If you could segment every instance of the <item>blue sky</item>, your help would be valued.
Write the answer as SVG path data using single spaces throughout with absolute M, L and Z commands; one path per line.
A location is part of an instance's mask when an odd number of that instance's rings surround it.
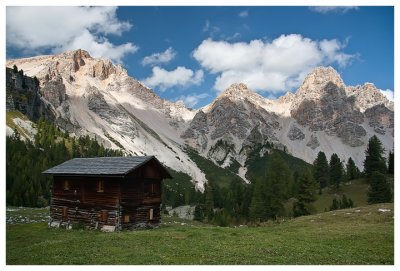
M 394 7 L 350 7 L 342 8 L 320 7 L 244 7 L 53 7 L 49 9 L 44 7 L 7 7 L 6 12 L 6 58 L 14 58 L 55 53 L 80 48 L 88 50 L 92 56 L 105 57 L 123 65 L 131 76 L 140 80 L 155 90 L 161 97 L 174 101 L 181 99 L 190 107 L 198 108 L 209 103 L 233 82 L 243 82 L 265 97 L 278 97 L 288 91 L 295 91 L 307 74 L 317 66 L 333 66 L 340 73 L 346 85 L 355 85 L 370 82 L 389 93 L 394 90 Z

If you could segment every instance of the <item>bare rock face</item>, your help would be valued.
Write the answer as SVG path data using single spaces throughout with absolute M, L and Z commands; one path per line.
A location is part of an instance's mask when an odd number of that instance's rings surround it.
M 87 100 L 88 108 L 102 119 L 106 121 L 113 127 L 115 131 L 125 136 L 132 138 L 138 137 L 137 125 L 134 119 L 131 118 L 125 111 L 118 107 L 107 103 L 103 94 L 95 87 L 91 86 L 86 89 L 85 99 Z
M 206 135 L 209 131 L 207 119 L 207 115 L 201 110 L 199 110 L 196 114 L 191 122 L 189 127 L 181 136 L 182 138 L 187 139 L 191 139 L 197 142 L 197 145 L 202 146 L 200 147 L 204 150 L 207 146 L 208 140 Z
M 209 149 L 207 156 L 209 157 L 221 164 L 223 163 L 229 154 L 230 153 L 235 153 L 234 146 L 233 144 L 230 144 L 225 141 L 221 140 L 219 140 L 214 146 Z
M 341 138 L 343 142 L 352 147 L 355 147 L 364 145 L 364 141 L 360 138 L 365 137 L 366 133 L 365 129 L 361 126 L 351 122 L 345 122 L 344 124 L 339 126 L 336 135 Z
M 302 140 L 306 137 L 305 136 L 301 129 L 294 125 L 292 125 L 287 135 L 289 139 L 293 141 L 296 140 Z
M 361 125 L 364 120 L 364 115 L 354 106 L 354 98 L 349 98 L 346 93 L 345 85 L 336 72 L 331 68 L 318 68 L 306 78 L 304 83 L 295 94 L 295 101 L 291 106 L 291 114 L 301 125 L 308 126 L 311 131 L 325 131 L 328 135 L 337 136 L 346 144 L 353 146 L 360 146 L 364 144 L 362 138 L 366 135 L 366 131 Z
M 98 78 L 101 80 L 107 79 L 111 74 L 116 74 L 117 72 L 117 67 L 113 65 L 111 61 L 107 60 L 102 60 L 104 61 L 99 61 L 94 64 L 89 70 L 89 72 L 93 77 Z
M 361 112 L 365 112 L 368 109 L 377 105 L 383 104 L 388 108 L 393 111 L 393 102 L 388 101 L 386 97 L 376 88 L 374 84 L 370 83 L 366 83 L 361 86 L 359 85 L 354 87 L 352 86 L 346 87 L 346 92 L 348 96 L 354 98 L 354 104 Z
M 45 99 L 50 103 L 56 108 L 60 106 L 66 99 L 67 98 L 66 93 L 65 85 L 63 84 L 63 80 L 61 76 L 57 76 L 51 80 L 45 83 L 40 91 L 40 92 L 44 99 Z
M 366 117 L 369 119 L 369 125 L 377 130 L 375 131 L 379 133 L 384 134 L 383 130 L 386 128 L 394 128 L 394 112 L 390 110 L 382 104 L 379 104 L 367 109 L 365 112 Z
M 320 146 L 320 144 L 317 137 L 315 136 L 317 135 L 312 134 L 309 141 L 307 142 L 306 146 L 311 147 L 309 148 L 315 149 Z
M 236 104 L 226 97 L 222 97 L 221 99 L 216 102 L 210 112 L 208 113 L 209 125 L 210 125 L 216 128 L 211 133 L 211 139 L 217 139 L 223 136 L 228 132 L 240 139 L 245 139 L 247 132 L 251 127 L 249 121 L 249 117 L 243 104 Z

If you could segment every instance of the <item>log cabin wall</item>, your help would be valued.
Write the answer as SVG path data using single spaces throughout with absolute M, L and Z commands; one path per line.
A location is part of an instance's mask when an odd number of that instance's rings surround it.
M 160 221 L 161 191 L 161 179 L 172 177 L 154 156 L 145 156 L 143 157 L 110 157 L 88 158 L 75 158 L 42 172 L 53 175 L 53 188 L 50 209 L 50 227 L 53 220 L 55 226 L 62 224 L 69 225 L 79 223 L 89 228 L 101 228 L 107 225 L 117 230 L 158 225 Z
M 159 224 L 161 220 L 160 210 L 161 200 L 161 181 L 162 177 L 159 170 L 159 166 L 155 163 L 149 162 L 149 163 L 128 174 L 126 178 L 121 183 L 121 225 L 122 229 L 127 229 L 134 228 L 139 225 L 149 224 L 155 226 Z
M 116 226 L 117 228 L 120 221 L 119 211 L 120 179 L 109 178 L 75 177 L 63 176 L 55 176 L 53 183 L 53 194 L 50 209 L 50 214 L 51 220 L 59 221 L 64 224 L 81 224 L 91 228 L 100 228 L 105 225 Z M 99 182 L 102 182 L 103 187 L 99 187 Z

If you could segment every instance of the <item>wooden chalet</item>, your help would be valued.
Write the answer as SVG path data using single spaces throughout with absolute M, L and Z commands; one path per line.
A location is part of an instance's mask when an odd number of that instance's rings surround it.
M 75 158 L 42 172 L 53 176 L 52 196 L 51 201 L 49 226 L 59 227 L 64 225 L 68 228 L 76 224 L 93 229 L 101 229 L 105 231 L 116 231 L 133 229 L 141 227 L 152 227 L 160 224 L 161 186 L 161 180 L 171 178 L 170 174 L 154 156 L 138 156 L 136 157 L 111 157 L 89 158 Z

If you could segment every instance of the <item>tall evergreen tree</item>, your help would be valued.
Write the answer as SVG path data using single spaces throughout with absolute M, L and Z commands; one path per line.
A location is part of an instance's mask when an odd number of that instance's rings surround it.
M 388 162 L 388 173 L 390 174 L 394 174 L 394 152 L 390 151 L 389 153 Z
M 249 208 L 249 215 L 251 220 L 256 221 L 261 221 L 265 220 L 265 206 L 264 208 L 265 203 L 264 192 L 264 188 L 263 181 L 259 178 L 254 185 L 254 187 L 250 205 Z
M 368 146 L 365 152 L 366 156 L 365 160 L 364 161 L 364 172 L 368 179 L 371 177 L 374 171 L 381 172 L 379 173 L 386 174 L 387 172 L 386 161 L 384 155 L 384 151 L 385 151 L 380 140 L 378 139 L 376 135 L 375 135 L 370 138 L 370 139 L 368 143 Z
M 295 217 L 304 215 L 308 215 L 314 212 L 314 208 L 312 204 L 317 198 L 317 188 L 318 184 L 314 179 L 310 171 L 306 170 L 300 178 L 299 181 L 299 185 L 298 200 L 293 206 L 293 214 Z
M 314 165 L 314 169 L 313 174 L 314 172 L 314 178 L 319 184 L 320 191 L 324 188 L 329 185 L 329 177 L 330 179 L 329 172 L 329 165 L 326 156 L 324 152 L 320 151 L 318 155 L 313 164 Z
M 360 177 L 360 172 L 358 168 L 355 164 L 352 158 L 350 157 L 347 162 L 346 167 L 347 178 L 348 180 L 352 180 Z
M 194 220 L 201 221 L 204 219 L 204 213 L 203 208 L 200 204 L 196 205 L 194 212 Z
M 288 166 L 278 152 L 273 152 L 271 155 L 269 164 L 264 178 L 261 178 L 257 180 L 254 186 L 252 197 L 249 209 L 251 219 L 254 220 L 264 221 L 268 219 L 274 219 L 278 216 L 284 215 L 284 208 L 283 203 L 286 201 L 292 185 L 293 185 L 292 176 Z
M 208 221 L 211 221 L 213 217 L 214 213 L 214 201 L 213 188 L 210 183 L 208 183 L 205 190 L 205 200 L 206 214 Z
M 343 177 L 343 173 L 344 169 L 343 170 L 343 165 L 340 159 L 336 153 L 333 153 L 330 159 L 329 165 L 330 181 L 331 184 L 334 184 L 335 188 L 338 189 L 341 181 L 342 181 Z
M 270 164 L 267 170 L 266 179 L 267 184 L 265 188 L 265 207 L 267 214 L 267 218 L 275 218 L 284 214 L 284 208 L 283 204 L 287 198 L 289 191 L 288 191 L 292 182 L 292 178 L 291 173 L 288 166 L 283 158 L 275 151 L 271 156 Z
M 379 203 L 390 202 L 392 198 L 392 194 L 390 186 L 386 178 L 386 175 L 381 173 L 377 171 L 374 171 L 371 175 L 369 179 L 370 183 L 370 186 L 368 192 L 368 203 L 372 204 L 377 203 Z

